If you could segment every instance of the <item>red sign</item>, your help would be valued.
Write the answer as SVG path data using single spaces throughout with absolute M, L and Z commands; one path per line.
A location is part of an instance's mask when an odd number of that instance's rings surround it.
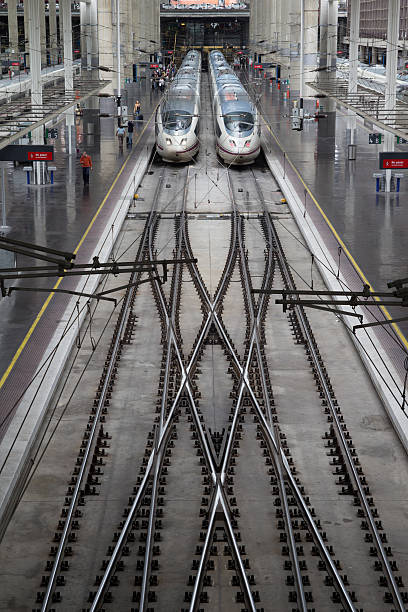
M 20 64 L 20 62 L 12 62 L 12 64 L 10 65 L 15 66 L 19 66 Z
M 28 152 L 28 160 L 31 161 L 52 161 L 53 159 L 53 153 L 51 152 L 39 152 L 32 151 Z
M 381 170 L 388 169 L 390 170 L 395 169 L 408 169 L 408 152 L 383 152 L 379 154 L 379 166 Z
M 263 68 L 262 64 L 255 64 L 254 67 L 256 69 L 263 69 Z
M 408 159 L 387 159 L 383 161 L 383 169 L 408 169 Z
M 159 64 L 150 64 L 150 68 L 152 69 L 154 68 L 158 68 L 159 66 Z

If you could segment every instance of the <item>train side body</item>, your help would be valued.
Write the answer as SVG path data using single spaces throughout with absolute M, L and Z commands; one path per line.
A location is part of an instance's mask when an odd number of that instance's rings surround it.
M 201 82 L 201 54 L 196 51 L 189 51 L 184 59 L 163 101 L 159 106 L 156 116 L 156 151 L 166 161 L 174 163 L 191 161 L 199 149 L 200 86 Z
M 258 112 L 241 82 L 220 51 L 212 51 L 209 55 L 210 80 L 213 97 L 213 112 L 217 153 L 227 164 L 238 165 L 245 165 L 253 163 L 260 153 L 261 128 Z

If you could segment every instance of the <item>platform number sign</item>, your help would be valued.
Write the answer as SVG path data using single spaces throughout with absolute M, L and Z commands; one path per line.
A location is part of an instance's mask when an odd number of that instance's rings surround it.
M 45 132 L 45 136 L 48 140 L 48 138 L 53 139 L 58 139 L 58 128 L 46 128 Z
M 381 144 L 382 140 L 382 135 L 379 133 L 370 133 L 369 136 L 369 144 Z
M 407 144 L 408 142 L 408 140 L 401 137 L 397 136 L 397 144 Z

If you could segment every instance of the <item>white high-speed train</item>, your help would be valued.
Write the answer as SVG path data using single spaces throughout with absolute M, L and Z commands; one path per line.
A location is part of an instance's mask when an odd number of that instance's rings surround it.
M 247 92 L 222 53 L 218 51 L 212 51 L 209 56 L 210 79 L 213 96 L 213 111 L 217 152 L 222 159 L 228 163 L 238 165 L 250 164 L 258 157 L 260 150 L 261 127 L 257 109 L 252 103 Z
M 199 125 L 200 103 L 201 59 L 201 54 L 196 51 L 189 51 L 184 59 L 177 74 L 156 114 L 156 152 L 167 162 L 190 162 L 199 150 Z

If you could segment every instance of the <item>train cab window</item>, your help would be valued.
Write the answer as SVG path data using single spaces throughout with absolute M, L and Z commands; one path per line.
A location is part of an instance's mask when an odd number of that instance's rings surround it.
M 164 113 L 163 116 L 163 125 L 165 130 L 168 131 L 184 132 L 184 131 L 188 130 L 191 125 L 192 121 L 192 115 L 185 111 L 170 110 Z
M 232 112 L 225 115 L 224 117 L 224 121 L 226 129 L 229 134 L 239 136 L 243 136 L 247 135 L 253 131 L 254 127 L 254 117 L 252 113 L 243 112 L 241 113 L 236 113 Z

